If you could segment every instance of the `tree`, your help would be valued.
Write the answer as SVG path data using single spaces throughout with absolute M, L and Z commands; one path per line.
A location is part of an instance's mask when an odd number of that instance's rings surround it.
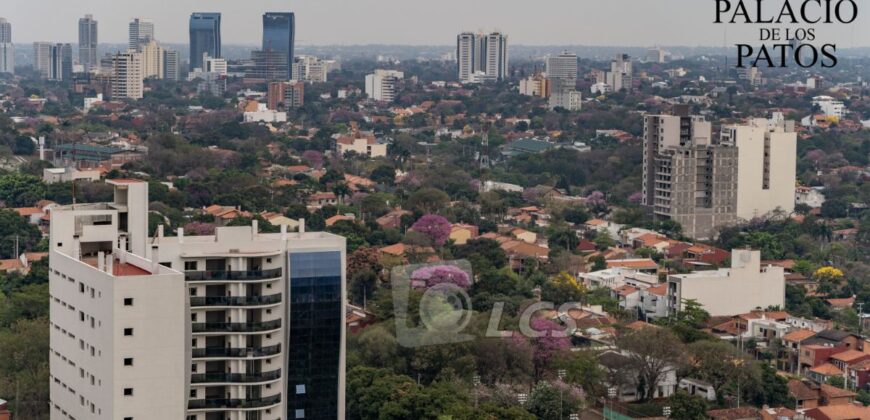
M 581 283 L 573 276 L 564 271 L 545 282 L 542 288 L 542 300 L 552 302 L 557 305 L 567 302 L 582 302 L 588 291 L 585 286 Z
M 594 272 L 595 271 L 605 270 L 607 267 L 606 259 L 601 255 L 596 255 L 589 258 L 589 260 L 592 264 L 590 271 Z
M 451 224 L 447 219 L 441 216 L 432 214 L 429 214 L 422 217 L 412 225 L 412 230 L 421 233 L 427 237 L 431 244 L 441 246 L 445 244 L 451 232 Z
M 360 305 L 364 304 L 371 296 L 377 286 L 378 280 L 377 274 L 372 269 L 364 269 L 353 273 L 350 277 L 349 291 L 352 302 Z
M 653 397 L 657 387 L 667 371 L 678 368 L 683 362 L 684 347 L 678 337 L 665 328 L 645 328 L 621 335 L 616 341 L 616 346 L 628 354 L 633 368 L 637 371 L 637 375 L 643 386 L 641 390 L 641 399 L 646 400 Z
M 321 169 L 323 165 L 323 155 L 319 151 L 313 150 L 305 150 L 302 155 L 303 159 L 314 169 Z
M 575 233 L 575 232 L 569 229 L 558 229 L 548 236 L 548 241 L 550 248 L 561 248 L 570 251 L 575 249 L 579 244 L 579 238 Z
M 577 412 L 581 406 L 582 394 L 578 390 L 563 382 L 556 382 L 552 384 L 545 381 L 541 381 L 536 384 L 529 395 L 529 400 L 524 404 L 528 411 L 543 420 L 555 420 L 567 418 L 573 413 Z
M 14 154 L 19 155 L 32 155 L 35 151 L 35 145 L 33 141 L 29 138 L 25 136 L 17 136 L 12 150 Z
M 371 180 L 379 184 L 392 185 L 394 184 L 396 170 L 392 166 L 386 165 L 380 165 L 372 171 L 369 177 Z
M 446 207 L 450 199 L 448 195 L 444 191 L 433 188 L 422 188 L 422 189 L 415 191 L 409 198 L 407 202 L 408 207 L 414 210 L 424 213 L 433 213 Z
M 849 205 L 847 201 L 843 199 L 835 198 L 837 199 L 826 200 L 822 205 L 821 209 L 821 213 L 822 217 L 829 218 L 839 218 L 846 217 L 848 212 L 848 207 Z
M 40 178 L 33 176 L 14 172 L 0 176 L 0 201 L 5 202 L 7 207 L 18 207 L 31 206 L 46 195 L 46 188 Z
M 48 418 L 49 396 L 49 334 L 50 328 L 47 316 L 36 319 L 21 319 L 8 329 L 0 329 L 0 362 L 0 392 L 10 403 L 10 407 L 16 418 L 29 419 L 37 419 Z
M 680 389 L 668 399 L 668 404 L 671 408 L 671 414 L 669 418 L 689 420 L 704 420 L 708 418 L 707 413 L 707 402 L 701 397 L 691 395 Z
M 604 387 L 605 374 L 595 354 L 590 351 L 573 352 L 567 357 L 561 361 L 561 366 L 566 372 L 565 381 L 581 386 L 586 393 L 592 396 L 599 396 L 603 395 Z
M 452 284 L 466 290 L 471 284 L 471 280 L 468 274 L 458 267 L 450 265 L 439 265 L 420 268 L 411 273 L 410 280 L 425 282 L 426 289 L 441 284 Z
M 710 340 L 702 340 L 688 345 L 688 350 L 691 367 L 694 376 L 711 384 L 719 401 L 723 401 L 724 395 L 724 387 L 732 382 L 745 375 L 742 371 L 748 362 L 746 356 L 735 347 L 727 342 Z
M 533 372 L 535 381 L 541 380 L 547 368 L 567 354 L 570 344 L 568 337 L 562 334 L 564 327 L 552 320 L 541 318 L 533 318 L 530 322 L 530 326 L 532 330 L 542 333 L 539 337 L 532 337 L 526 338 L 519 335 L 514 335 L 514 345 L 522 345 L 522 343 L 527 341 L 531 344 L 533 355 L 532 359 L 534 368 Z
M 841 270 L 834 267 L 829 266 L 825 266 L 818 269 L 813 273 L 813 278 L 821 282 L 837 283 L 843 278 L 844 274 Z
M 475 274 L 479 275 L 486 271 L 495 269 L 495 270 L 503 268 L 507 263 L 507 255 L 498 242 L 492 239 L 484 238 L 478 238 L 467 241 L 465 245 L 455 246 L 452 250 L 453 256 L 458 259 L 467 259 L 471 264 Z
M 12 210 L 0 209 L 0 258 L 4 259 L 15 258 L 21 252 L 34 250 L 41 239 L 41 234 L 36 226 L 29 223 L 28 219 L 19 215 L 18 213 Z

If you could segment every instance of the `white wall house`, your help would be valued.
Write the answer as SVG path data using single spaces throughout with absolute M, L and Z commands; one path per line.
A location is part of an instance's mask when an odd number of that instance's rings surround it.
M 771 306 L 785 307 L 785 275 L 783 267 L 769 266 L 761 266 L 760 251 L 741 249 L 733 249 L 730 268 L 706 271 L 699 271 L 687 274 L 676 274 L 668 276 L 668 290 L 669 308 L 673 311 L 679 311 L 683 309 L 684 302 L 689 299 L 697 300 L 711 316 L 731 316 L 749 312 L 758 308 L 764 309 Z

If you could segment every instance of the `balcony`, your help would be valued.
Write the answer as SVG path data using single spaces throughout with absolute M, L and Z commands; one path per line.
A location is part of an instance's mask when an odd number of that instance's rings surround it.
M 210 383 L 252 383 L 265 382 L 279 379 L 281 376 L 281 369 L 268 372 L 250 373 L 223 373 L 225 372 L 192 374 L 191 377 L 191 383 L 195 384 Z
M 281 350 L 280 345 L 272 345 L 274 346 L 260 347 L 238 348 L 212 347 L 200 348 L 192 348 L 192 358 L 235 358 L 258 357 L 264 357 L 279 354 Z
M 237 399 L 217 398 L 190 400 L 188 403 L 188 409 L 192 410 L 203 409 L 238 409 L 259 408 L 271 406 L 281 402 L 281 394 L 262 398 L 244 399 Z
M 190 297 L 190 307 L 217 306 L 255 306 L 275 304 L 280 303 L 283 296 L 279 293 L 266 296 L 218 296 Z
M 278 329 L 281 327 L 281 319 L 271 321 L 261 322 L 231 323 L 192 323 L 192 333 L 220 333 L 225 332 L 229 333 L 236 332 L 247 333 L 256 332 L 260 332 Z
M 282 277 L 282 268 L 274 268 L 276 269 L 260 270 L 236 271 L 219 270 L 199 271 L 189 271 L 185 272 L 185 281 L 252 281 L 272 279 Z

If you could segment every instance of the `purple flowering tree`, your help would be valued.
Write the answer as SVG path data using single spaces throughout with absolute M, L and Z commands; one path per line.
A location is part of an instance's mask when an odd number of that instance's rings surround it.
M 467 289 L 471 283 L 469 274 L 456 266 L 448 265 L 433 266 L 425 267 L 415 270 L 411 275 L 412 284 L 416 287 L 424 286 L 429 288 L 439 284 L 453 284 L 463 289 Z
M 302 155 L 303 159 L 312 167 L 315 169 L 321 169 L 323 165 L 324 159 L 322 153 L 315 150 L 305 150 Z
M 628 197 L 628 201 L 635 204 L 641 203 L 643 196 L 642 192 L 635 192 Z
M 534 330 L 545 334 L 539 337 L 531 337 L 527 338 L 517 334 L 513 335 L 514 346 L 522 346 L 526 340 L 531 346 L 533 354 L 532 355 L 535 381 L 539 381 L 548 367 L 555 361 L 569 351 L 570 343 L 570 339 L 562 333 L 565 327 L 552 320 L 541 318 L 533 318 L 530 322 L 530 327 Z
M 438 246 L 443 246 L 449 237 L 452 225 L 446 218 L 438 215 L 429 214 L 423 216 L 412 225 L 412 230 L 420 233 L 426 236 L 430 241 L 432 243 Z

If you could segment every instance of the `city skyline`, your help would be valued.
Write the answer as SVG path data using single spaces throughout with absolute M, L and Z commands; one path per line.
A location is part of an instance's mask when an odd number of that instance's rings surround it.
M 136 16 L 152 19 L 161 34 L 159 40 L 164 43 L 187 43 L 187 18 L 193 12 L 217 12 L 223 15 L 225 45 L 260 45 L 262 37 L 261 19 L 264 12 L 294 12 L 297 16 L 297 45 L 363 45 L 367 44 L 452 45 L 456 32 L 497 30 L 509 34 L 514 45 L 665 46 L 719 46 L 758 41 L 758 25 L 727 25 L 713 25 L 715 10 L 713 3 L 688 0 L 655 1 L 638 3 L 630 0 L 614 0 L 597 4 L 594 13 L 581 2 L 553 1 L 552 6 L 560 9 L 559 14 L 548 14 L 547 24 L 534 24 L 527 15 L 514 13 L 521 3 L 513 1 L 482 0 L 469 4 L 454 0 L 447 0 L 424 8 L 394 0 L 375 0 L 363 3 L 334 0 L 288 4 L 278 0 L 264 0 L 256 7 L 227 0 L 217 0 L 204 5 L 191 0 L 181 0 L 160 6 L 159 12 L 148 4 L 131 2 L 122 9 L 109 0 L 86 0 L 72 4 L 55 0 L 40 0 L 21 4 L 4 15 L 15 27 L 18 44 L 41 41 L 74 42 L 76 37 L 76 19 L 90 13 L 100 22 L 100 39 L 105 43 L 123 43 L 127 35 L 127 21 Z M 869 17 L 860 13 L 852 25 L 819 26 L 816 32 L 820 43 L 837 43 L 840 49 L 870 46 Z M 354 35 L 349 37 L 334 29 L 338 27 L 354 27 Z M 55 12 L 47 15 L 38 11 L 45 8 Z M 383 16 L 405 16 L 405 19 L 388 19 Z M 621 19 L 600 19 L 603 15 Z M 629 8 L 634 11 L 629 15 L 623 12 Z

